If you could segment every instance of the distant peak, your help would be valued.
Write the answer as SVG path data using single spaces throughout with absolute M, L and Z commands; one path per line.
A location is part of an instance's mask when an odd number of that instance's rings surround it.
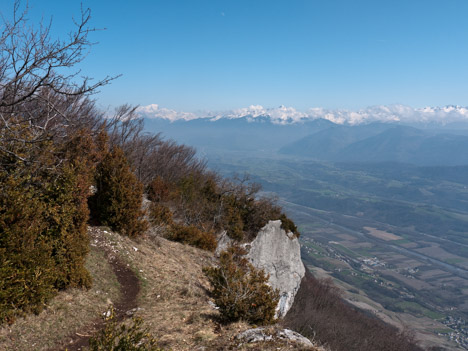
M 351 125 L 368 124 L 374 122 L 416 124 L 420 123 L 425 124 L 431 123 L 444 125 L 456 122 L 468 122 L 468 107 L 456 105 L 449 105 L 441 107 L 429 107 L 415 108 L 403 105 L 379 105 L 357 110 L 339 109 L 328 109 L 320 107 L 309 108 L 305 112 L 283 105 L 273 108 L 268 108 L 261 105 L 251 105 L 247 107 L 221 112 L 204 111 L 200 112 L 183 112 L 161 107 L 157 104 L 151 104 L 137 108 L 139 113 L 143 118 L 158 118 L 171 121 L 182 120 L 207 119 L 213 121 L 224 119 L 244 119 L 249 122 L 269 122 L 282 125 L 300 123 L 313 120 L 322 119 L 341 125 Z

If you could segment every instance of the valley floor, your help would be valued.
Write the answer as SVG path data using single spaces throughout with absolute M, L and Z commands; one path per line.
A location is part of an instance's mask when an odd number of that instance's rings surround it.
M 420 247 L 407 236 L 403 237 L 399 236 L 397 231 L 387 231 L 369 227 L 364 227 L 359 231 L 338 224 L 324 219 L 326 215 L 312 209 L 290 203 L 283 202 L 283 206 L 293 212 L 295 220 L 301 227 L 303 253 L 303 259 L 311 271 L 318 277 L 326 278 L 331 277 L 341 289 L 346 300 L 357 307 L 401 329 L 409 328 L 415 332 L 417 338 L 424 347 L 441 346 L 451 350 L 466 350 L 468 346 L 468 338 L 465 319 L 466 311 L 464 292 L 459 288 L 468 286 L 468 280 L 463 277 L 464 270 L 460 268 L 460 276 L 452 273 L 459 267 L 453 266 L 445 267 L 443 261 L 425 259 L 424 255 L 419 256 L 418 250 L 413 255 L 411 249 Z M 399 245 L 403 245 L 404 250 L 399 250 Z

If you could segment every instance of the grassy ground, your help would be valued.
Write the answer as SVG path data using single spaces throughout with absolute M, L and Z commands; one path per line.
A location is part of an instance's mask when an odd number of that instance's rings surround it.
M 212 253 L 170 241 L 160 237 L 156 231 L 137 240 L 132 240 L 105 229 L 95 227 L 90 229 L 91 251 L 86 264 L 93 277 L 93 287 L 89 290 L 72 290 L 60 293 L 51 302 L 47 309 L 38 315 L 20 319 L 13 325 L 0 328 L 0 350 L 65 350 L 72 338 L 86 333 L 90 325 L 99 321 L 101 316 L 111 304 L 119 301 L 120 286 L 107 260 L 114 255 L 129 266 L 139 276 L 141 288 L 135 315 L 144 319 L 144 325 L 159 342 L 160 346 L 168 350 L 275 350 L 306 349 L 292 343 L 280 340 L 251 344 L 244 344 L 235 338 L 237 334 L 252 327 L 242 322 L 227 325 L 220 322 L 218 311 L 209 303 L 210 299 L 208 294 L 209 284 L 202 271 L 203 266 L 215 264 L 216 260 Z M 308 350 L 322 350 L 319 348 L 309 348 Z
M 86 263 L 87 268 L 93 276 L 93 286 L 89 291 L 76 289 L 61 292 L 54 298 L 43 312 L 38 315 L 31 315 L 17 320 L 13 325 L 0 328 L 0 350 L 20 351 L 29 350 L 50 350 L 61 344 L 64 348 L 74 334 L 78 333 L 91 323 L 99 319 L 99 315 L 106 310 L 108 306 L 119 298 L 119 285 L 114 274 L 103 253 L 97 246 L 91 246 L 91 250 Z

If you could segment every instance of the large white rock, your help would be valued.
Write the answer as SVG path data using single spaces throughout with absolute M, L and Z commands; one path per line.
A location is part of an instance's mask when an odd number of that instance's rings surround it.
M 308 339 L 300 334 L 291 330 L 287 329 L 274 330 L 274 331 L 265 328 L 259 327 L 261 328 L 250 329 L 243 332 L 237 335 L 236 338 L 242 340 L 247 343 L 253 343 L 272 340 L 277 339 L 282 340 L 291 341 L 306 347 L 312 347 L 313 343 Z
M 247 256 L 250 261 L 256 268 L 263 269 L 269 276 L 269 283 L 274 289 L 278 289 L 280 293 L 280 300 L 276 312 L 276 317 L 280 318 L 285 316 L 292 305 L 296 294 L 299 289 L 302 279 L 305 273 L 305 269 L 301 259 L 299 240 L 290 232 L 286 233 L 281 227 L 281 220 L 271 221 L 261 229 L 256 238 L 251 242 L 249 251 Z
M 215 251 L 215 255 L 218 257 L 220 256 L 221 252 L 226 250 L 233 244 L 233 240 L 228 236 L 226 231 L 224 231 L 219 235 L 217 243 L 217 247 Z

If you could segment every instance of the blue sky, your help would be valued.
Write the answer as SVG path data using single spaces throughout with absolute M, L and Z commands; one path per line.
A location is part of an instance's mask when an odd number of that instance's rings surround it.
M 92 23 L 95 27 L 108 29 L 93 34 L 91 39 L 98 42 L 83 65 L 83 72 L 96 78 L 119 74 L 123 76 L 103 89 L 98 97 L 101 106 L 115 106 L 125 103 L 143 106 L 153 104 L 180 111 L 229 110 L 254 105 L 269 107 L 284 105 L 303 110 L 313 107 L 332 109 L 358 109 L 376 105 L 442 106 L 450 104 L 468 105 L 468 1 L 464 0 L 307 0 L 212 0 L 94 1 L 86 0 L 82 5 L 92 9 Z M 71 17 L 79 13 L 80 1 L 30 0 L 31 17 L 35 22 L 41 17 L 53 16 L 53 33 L 62 34 L 72 28 Z M 0 0 L 1 9 L 7 17 L 12 1 Z

